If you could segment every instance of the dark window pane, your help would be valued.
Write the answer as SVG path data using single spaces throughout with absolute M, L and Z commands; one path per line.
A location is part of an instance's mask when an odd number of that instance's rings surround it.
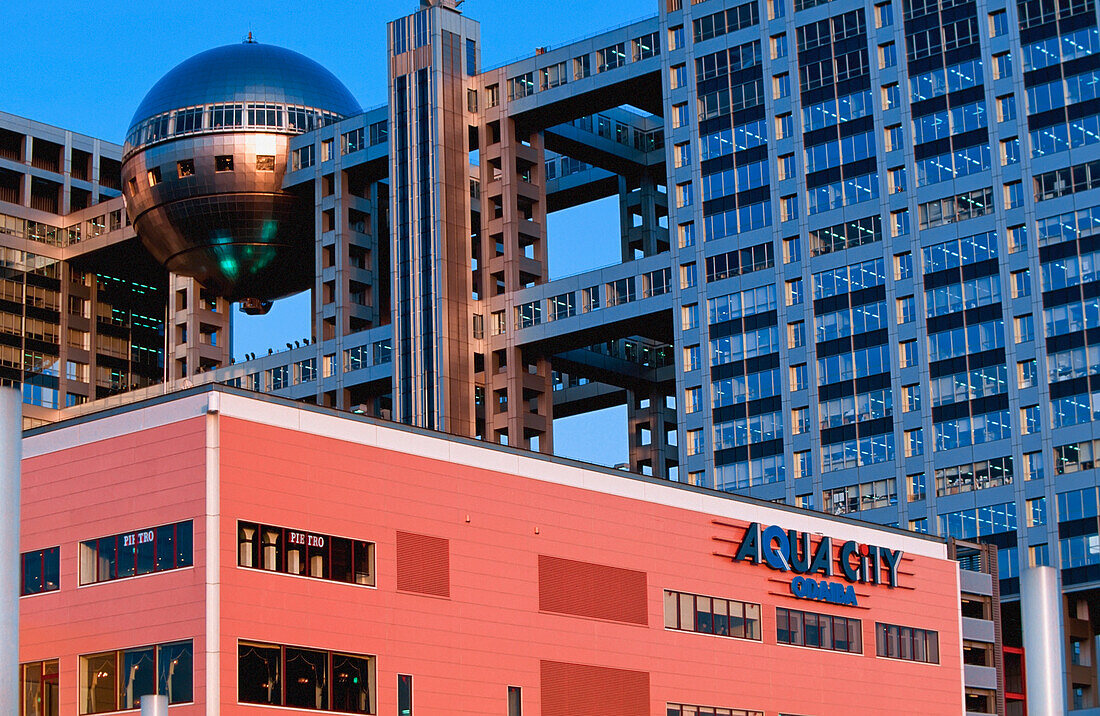
M 522 716 L 522 696 L 520 687 L 514 687 L 510 686 L 508 689 L 508 716 Z
M 138 533 L 136 549 L 136 575 L 150 574 L 154 571 L 155 561 L 155 552 L 156 546 L 154 529 Z
M 193 527 L 191 521 L 187 521 L 176 524 L 175 546 L 176 554 L 176 567 L 188 567 L 193 565 Z
M 45 550 L 43 562 L 44 568 L 44 589 L 50 591 L 58 589 L 60 580 L 59 573 L 59 547 L 56 547 Z
M 352 541 L 344 538 L 331 538 L 331 560 L 330 573 L 333 580 L 350 583 L 354 581 L 353 566 Z
M 287 647 L 285 651 L 286 659 L 286 706 L 310 709 L 328 709 L 328 691 L 327 687 L 328 675 L 328 654 L 323 652 Z
M 42 583 L 43 579 L 42 570 L 42 553 L 38 551 L 23 554 L 23 583 L 22 594 L 27 595 L 36 594 L 42 591 Z
M 175 525 L 167 525 L 156 528 L 155 533 L 156 554 L 155 565 L 155 571 L 161 571 L 174 568 L 175 557 L 174 546 L 174 539 Z
M 116 577 L 117 573 L 116 567 L 118 562 L 118 557 L 116 553 L 116 537 L 112 537 L 100 538 L 97 549 L 98 555 L 98 564 L 97 581 L 104 581 L 112 579 Z M 130 569 L 129 573 L 132 574 L 132 549 L 130 555 Z
M 120 686 L 120 709 L 140 708 L 140 699 L 142 695 L 154 694 L 156 682 L 155 665 L 155 652 L 153 646 L 144 648 L 127 650 L 122 653 L 122 668 Z
M 258 567 L 258 527 L 254 523 L 238 523 L 238 565 L 244 567 Z
M 804 620 L 805 638 L 804 642 L 805 646 L 816 647 L 820 646 L 820 637 L 818 627 L 817 615 L 812 613 L 804 613 Z
M 193 648 L 191 640 L 158 646 L 158 693 L 169 697 L 169 703 L 185 703 L 193 701 Z
M 370 659 L 341 654 L 333 654 L 333 710 L 341 712 L 366 714 L 371 713 L 372 701 L 370 689 L 372 680 L 371 676 Z
M 238 650 L 238 700 L 243 703 L 251 703 L 281 705 L 281 656 L 279 647 L 244 644 L 240 644 Z
M 412 675 L 398 675 L 398 716 L 412 716 Z
M 777 608 L 777 643 L 789 644 L 791 641 L 789 630 L 789 623 L 788 610 L 781 608 Z

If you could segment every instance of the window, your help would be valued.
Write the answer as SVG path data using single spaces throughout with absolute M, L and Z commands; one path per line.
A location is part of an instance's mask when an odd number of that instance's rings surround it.
M 777 158 L 778 165 L 779 180 L 793 179 L 796 175 L 796 171 L 795 158 L 794 154 L 787 154 L 781 155 Z
M 1029 481 L 1034 480 L 1039 481 L 1043 480 L 1044 474 L 1042 452 L 1033 452 L 1031 453 L 1024 453 L 1024 480 Z
M 24 596 L 59 590 L 59 546 L 45 549 L 26 552 L 21 555 L 22 588 L 20 593 Z
M 1034 340 L 1034 323 L 1032 314 L 1027 314 L 1014 317 L 1015 343 L 1022 343 Z
M 1008 227 L 1008 247 L 1010 253 L 1016 253 L 1027 249 L 1027 229 L 1026 225 Z
M 193 159 L 189 159 L 185 160 L 177 161 L 177 174 L 180 179 L 193 176 L 195 171 Z
M 1022 361 L 1017 363 L 1018 387 L 1020 390 L 1038 386 L 1037 364 L 1035 359 Z
M 193 649 L 191 640 L 177 642 L 83 655 L 79 658 L 80 680 L 80 714 L 93 714 L 140 708 L 140 696 L 156 694 L 168 695 L 170 704 L 193 702 Z
M 879 45 L 878 49 L 879 69 L 885 69 L 890 67 L 894 67 L 897 63 L 896 45 L 893 42 Z
M 674 144 L 674 156 L 675 166 L 678 168 L 688 166 L 692 163 L 691 149 L 689 142 Z
M 888 190 L 890 194 L 903 192 L 907 191 L 906 172 L 905 166 L 892 168 L 888 170 Z
M 618 43 L 614 45 L 597 51 L 596 55 L 597 59 L 597 72 L 603 72 L 623 66 L 626 62 L 625 43 Z
M 996 98 L 998 122 L 1003 122 L 1015 120 L 1016 114 L 1014 95 L 1010 94 Z
M 796 391 L 801 390 L 805 390 L 807 386 L 807 363 L 792 365 L 790 368 L 790 382 L 791 390 Z
M 1025 269 L 1011 273 L 1011 278 L 1012 298 L 1018 298 L 1025 297 L 1030 295 L 1030 280 L 1029 269 Z
M 684 347 L 683 355 L 684 363 L 684 371 L 687 372 L 698 370 L 700 366 L 700 346 L 697 344 Z
M 376 714 L 376 670 L 373 656 L 241 641 L 238 645 L 238 702 L 269 705 L 315 710 L 363 714 Z
M 675 65 L 670 68 L 670 89 L 678 89 L 687 85 L 687 72 L 685 64 L 678 64 L 680 65 Z
M 793 136 L 793 116 L 790 112 L 775 116 L 776 135 L 777 139 L 783 139 Z
M 901 124 L 887 126 L 884 130 L 884 141 L 886 151 L 897 151 L 903 149 L 905 145 L 904 138 L 904 133 Z
M 915 457 L 923 455 L 923 431 L 922 427 L 904 431 L 904 439 L 905 453 L 906 457 Z
M 1041 414 L 1039 405 L 1032 405 L 1020 408 L 1021 434 L 1027 435 L 1039 433 L 1041 429 Z
M 1000 142 L 1000 151 L 1001 165 L 1006 166 L 1019 163 L 1019 140 L 1017 136 Z
M 790 221 L 798 218 L 798 195 L 795 194 L 781 197 L 780 204 L 780 209 L 781 221 Z
M 293 150 L 292 154 L 291 167 L 292 171 L 296 171 L 313 166 L 314 162 L 314 145 L 310 144 L 297 149 Z
M 155 186 L 161 182 L 161 172 L 159 167 L 153 167 L 147 171 L 147 178 L 149 186 L 151 187 Z
M 882 105 L 884 110 L 892 109 L 900 106 L 900 92 L 898 83 L 892 83 L 881 88 Z
M 219 155 L 215 157 L 215 171 L 220 172 L 234 171 L 233 160 L 233 155 Z
M 761 605 L 719 598 L 665 590 L 664 595 L 664 626 L 670 629 L 761 641 Z
M 685 248 L 695 245 L 695 226 L 693 222 L 688 222 L 678 226 L 678 236 L 679 248 Z
M 926 498 L 926 492 L 925 477 L 924 473 L 916 473 L 918 474 L 909 475 L 907 481 L 908 486 L 907 491 L 907 501 L 910 502 L 922 500 Z
M 805 321 L 799 321 L 788 324 L 788 348 L 793 349 L 805 346 Z
M 686 126 L 689 124 L 689 115 L 687 103 L 681 103 L 672 106 L 672 124 L 673 128 L 678 128 Z
M 800 407 L 798 408 L 792 408 L 791 413 L 792 434 L 802 434 L 808 432 L 810 423 L 808 411 L 808 407 Z
M 914 295 L 900 297 L 896 299 L 897 305 L 897 320 L 899 324 L 909 323 L 914 321 L 916 312 Z
M 674 703 L 667 703 L 664 712 L 668 716 L 764 716 L 764 712 L 752 710 L 734 709 L 710 706 L 690 705 Z M 769 0 L 769 6 L 775 6 L 782 8 L 781 0 Z
M 257 171 L 267 172 L 271 172 L 275 171 L 275 157 L 272 155 L 256 155 L 256 167 Z
M 911 253 L 907 253 L 899 254 L 894 256 L 894 266 L 895 280 L 902 280 L 912 278 L 913 272 L 913 265 Z
M 773 76 L 773 99 L 780 99 L 790 96 L 790 80 L 788 72 Z
M 905 368 L 917 365 L 919 359 L 916 340 L 899 342 L 899 357 L 900 367 Z
M 1038 566 L 1049 566 L 1049 551 L 1048 544 L 1029 545 L 1029 566 L 1035 567 Z
M 520 687 L 508 686 L 508 716 L 522 716 L 522 696 Z
M 688 264 L 684 264 L 680 266 L 680 281 L 681 289 L 684 289 L 692 287 L 696 285 L 696 264 L 693 262 Z
M 919 412 L 921 409 L 921 385 L 919 383 L 902 386 L 903 408 L 903 412 Z
M 875 14 L 875 24 L 876 28 L 880 28 L 892 25 L 892 5 L 888 1 L 887 3 L 876 4 L 874 8 Z
M 334 139 L 326 139 L 321 141 L 321 162 L 323 163 L 331 160 L 333 156 L 333 147 Z
M 692 414 L 702 409 L 702 399 L 701 388 L 697 386 L 695 387 L 689 387 L 685 389 L 684 404 L 684 410 L 686 414 Z
M 803 281 L 800 277 L 786 282 L 786 305 L 790 306 L 802 304 L 804 299 L 804 294 Z
M 20 716 L 59 716 L 59 676 L 58 659 L 28 663 L 20 665 Z
M 788 55 L 788 50 L 787 35 L 784 33 L 770 37 L 771 59 L 777 59 L 785 57 Z
M 993 69 L 994 79 L 1002 79 L 1012 76 L 1012 66 L 1011 53 L 1004 53 L 993 55 Z
M 1004 184 L 1004 192 L 1005 208 L 1010 209 L 1023 206 L 1024 200 L 1024 196 L 1022 186 L 1022 182 L 1017 181 Z
M 682 208 L 693 204 L 693 184 L 689 182 L 676 185 L 676 193 L 677 207 Z
M 883 657 L 939 664 L 938 633 L 934 631 L 880 623 L 876 623 L 876 652 L 878 656 Z
M 193 566 L 192 521 L 185 521 L 143 530 L 104 537 L 98 539 L 82 542 L 80 546 L 80 585 L 90 584 Z
M 698 304 L 694 303 L 682 306 L 681 312 L 682 330 L 694 329 L 698 323 Z
M 678 49 L 684 46 L 685 37 L 683 24 L 669 28 L 669 49 L 672 50 Z
M 238 522 L 238 566 L 362 585 L 374 585 L 374 543 L 245 522 Z
M 1003 10 L 999 10 L 988 14 L 989 22 L 989 37 L 998 37 L 1007 34 L 1008 26 L 1007 13 Z
M 862 627 L 861 620 L 782 608 L 776 608 L 777 643 L 862 654 Z
M 1046 500 L 1045 496 L 1032 499 L 1028 499 L 1026 505 L 1026 511 L 1028 527 L 1036 527 L 1045 525 L 1047 520 Z
M 783 239 L 784 263 L 790 263 L 800 261 L 801 257 L 800 246 L 800 242 L 798 237 Z
M 813 464 L 812 451 L 808 451 L 793 452 L 794 464 L 794 476 L 797 478 L 807 478 L 813 476 Z
M 691 429 L 686 431 L 686 447 L 687 455 L 691 456 L 693 455 L 702 454 L 705 449 L 705 443 L 702 429 Z

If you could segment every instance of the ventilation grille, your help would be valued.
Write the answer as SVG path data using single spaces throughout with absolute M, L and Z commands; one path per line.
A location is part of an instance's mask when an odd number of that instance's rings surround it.
M 397 569 L 397 589 L 401 591 L 413 592 L 444 597 L 449 597 L 449 540 L 420 534 L 398 531 L 396 545 Z
M 539 555 L 539 588 L 540 610 L 544 611 L 644 625 L 648 624 L 647 589 L 647 576 L 644 572 Z
M 550 661 L 542 661 L 540 665 L 542 716 L 648 716 L 650 703 L 649 690 L 649 673 L 645 672 Z

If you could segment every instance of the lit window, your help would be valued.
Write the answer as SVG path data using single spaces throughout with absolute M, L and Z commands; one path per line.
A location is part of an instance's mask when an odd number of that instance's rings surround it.
M 189 159 L 185 160 L 177 161 L 177 173 L 179 178 L 183 178 L 193 176 L 195 172 L 194 159 Z
M 215 171 L 220 172 L 234 171 L 233 159 L 233 155 L 220 155 L 215 157 Z
M 192 566 L 192 521 L 186 521 L 82 542 L 80 546 L 80 584 L 85 585 Z
M 155 186 L 161 182 L 161 172 L 159 167 L 153 167 L 147 171 L 147 178 L 149 186 L 151 187 Z
M 257 155 L 256 160 L 256 165 L 257 171 L 272 172 L 275 170 L 275 157 L 272 155 Z
M 368 714 L 376 713 L 376 671 L 375 658 L 371 656 L 242 641 L 238 643 L 238 702 L 243 703 L 283 706 L 302 709 Z
M 84 655 L 79 658 L 81 713 L 93 714 L 140 708 L 140 696 L 156 694 L 168 695 L 170 704 L 193 702 L 193 646 L 191 640 Z

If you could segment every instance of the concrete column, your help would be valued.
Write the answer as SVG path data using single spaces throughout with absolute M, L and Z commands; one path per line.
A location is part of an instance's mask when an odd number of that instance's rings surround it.
M 0 714 L 16 714 L 19 708 L 19 653 L 20 537 L 20 492 L 22 420 L 22 401 L 19 391 L 0 387 Z
M 168 697 L 165 695 L 145 695 L 140 698 L 140 712 L 141 716 L 168 716 Z
M 1062 611 L 1062 600 L 1057 571 L 1051 567 L 1028 567 L 1022 572 L 1020 581 L 1023 643 L 1026 661 L 1026 681 L 1028 712 L 1038 714 L 1059 714 L 1065 712 L 1066 706 L 1063 639 L 1061 635 L 1060 618 Z

